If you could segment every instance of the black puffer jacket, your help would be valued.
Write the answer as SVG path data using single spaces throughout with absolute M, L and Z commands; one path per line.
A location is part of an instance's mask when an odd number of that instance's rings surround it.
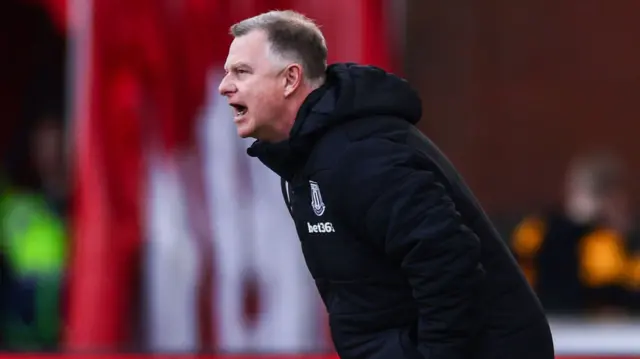
M 421 115 L 420 99 L 406 82 L 377 68 L 347 64 L 329 66 L 326 84 L 311 94 L 301 108 L 288 141 L 272 144 L 257 141 L 248 151 L 289 183 L 288 197 L 306 261 L 330 315 L 332 336 L 338 353 L 345 359 L 552 359 L 554 355 L 549 326 L 539 303 L 511 255 L 477 201 L 448 160 L 415 126 Z

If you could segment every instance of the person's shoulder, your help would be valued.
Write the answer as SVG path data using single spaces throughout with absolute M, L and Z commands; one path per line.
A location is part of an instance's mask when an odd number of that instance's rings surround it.
M 352 143 L 363 141 L 384 139 L 400 143 L 405 142 L 408 135 L 415 126 L 400 118 L 394 116 L 380 115 L 362 118 L 351 121 L 336 129 L 340 131 L 343 131 Z
M 389 116 L 374 116 L 353 120 L 330 129 L 322 137 L 317 143 L 310 158 L 312 162 L 325 168 L 331 168 L 344 161 L 338 161 L 344 159 L 357 160 L 361 156 L 372 157 L 376 155 L 385 154 L 390 151 L 394 152 L 409 149 L 406 145 L 408 136 L 412 131 L 413 125 L 400 119 Z
M 334 129 L 326 133 L 315 148 L 308 164 L 312 165 L 316 173 L 321 170 L 329 170 L 332 177 L 341 178 L 349 177 L 356 178 L 365 177 L 378 178 L 396 167 L 407 167 L 414 162 L 417 152 L 407 142 L 410 135 L 412 125 L 401 120 L 386 117 L 359 119 Z

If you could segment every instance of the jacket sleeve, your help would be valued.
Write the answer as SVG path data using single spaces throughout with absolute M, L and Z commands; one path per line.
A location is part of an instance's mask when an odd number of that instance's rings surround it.
M 336 165 L 333 175 L 335 200 L 339 201 L 339 217 L 355 230 L 369 238 L 391 259 L 398 262 L 405 273 L 413 290 L 413 295 L 419 306 L 418 349 L 429 359 L 462 359 L 468 357 L 469 344 L 477 330 L 479 309 L 477 295 L 484 273 L 480 263 L 480 243 L 475 234 L 465 225 L 451 197 L 425 158 L 421 158 L 405 145 L 378 139 L 371 139 L 352 144 Z

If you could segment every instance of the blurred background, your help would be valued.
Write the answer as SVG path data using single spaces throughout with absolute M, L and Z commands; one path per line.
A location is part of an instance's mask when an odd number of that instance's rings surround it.
M 297 237 L 280 194 L 279 179 L 244 153 L 251 141 L 237 138 L 229 106 L 216 92 L 229 43 L 228 27 L 235 22 L 271 9 L 293 8 L 319 21 L 327 39 L 331 61 L 351 61 L 377 65 L 407 78 L 421 93 L 425 112 L 420 127 L 450 156 L 492 217 L 539 296 L 550 317 L 557 351 L 562 355 L 640 355 L 640 243 L 637 201 L 640 189 L 635 179 L 640 173 L 640 51 L 639 2 L 634 0 L 495 1 L 369 0 L 1 0 L 0 9 L 0 348 L 4 351 L 162 352 L 323 353 L 332 351 L 323 309 L 302 260 Z

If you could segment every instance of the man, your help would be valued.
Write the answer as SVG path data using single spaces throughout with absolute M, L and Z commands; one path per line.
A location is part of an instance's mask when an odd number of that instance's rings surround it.
M 564 204 L 559 206 L 528 216 L 516 227 L 512 237 L 513 250 L 530 283 L 535 290 L 547 313 L 562 314 L 575 312 L 599 314 L 622 311 L 637 306 L 636 289 L 639 283 L 638 278 L 633 275 L 639 259 L 630 250 L 634 245 L 627 240 L 633 238 L 629 205 L 628 186 L 624 166 L 616 157 L 606 153 L 595 153 L 576 158 L 569 167 L 566 175 Z
M 30 350 L 53 349 L 57 347 L 61 328 L 60 297 L 64 282 L 65 262 L 67 255 L 67 235 L 65 227 L 65 203 L 62 128 L 61 117 L 46 111 L 25 128 L 25 139 L 21 142 L 16 142 L 10 153 L 17 156 L 11 164 L 0 188 L 0 256 L 4 257 L 6 270 L 0 293 L 6 309 L 0 317 L 0 334 L 3 338 L 5 347 L 11 349 Z
M 377 68 L 348 64 L 326 66 L 327 50 L 322 34 L 312 21 L 297 13 L 289 11 L 273 11 L 243 21 L 231 27 L 233 37 L 225 67 L 226 75 L 218 88 L 235 110 L 234 120 L 240 136 L 257 138 L 247 153 L 259 159 L 289 184 L 285 193 L 300 239 L 307 264 L 329 313 L 333 341 L 341 358 L 392 359 L 486 359 L 490 358 L 553 359 L 553 347 L 549 327 L 540 305 L 514 260 L 475 199 L 450 163 L 414 126 L 421 117 L 420 99 L 406 82 Z

